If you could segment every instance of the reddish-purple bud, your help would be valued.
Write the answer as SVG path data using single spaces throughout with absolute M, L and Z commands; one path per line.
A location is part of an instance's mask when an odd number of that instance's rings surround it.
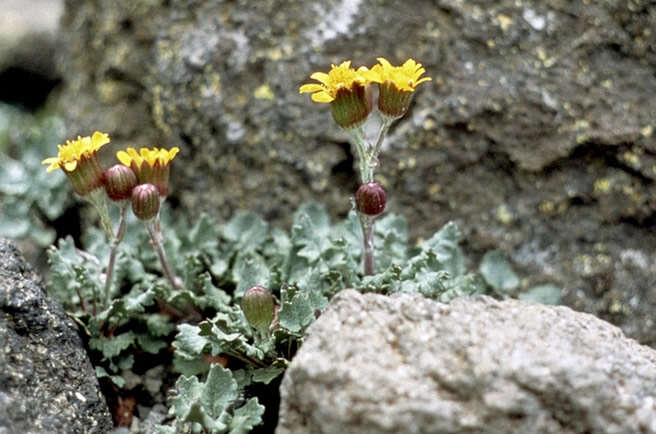
M 379 214 L 384 210 L 386 202 L 386 194 L 382 186 L 376 182 L 370 182 L 372 183 L 363 184 L 359 187 L 356 193 L 356 202 L 358 210 L 366 215 L 375 216 Z
M 251 326 L 262 333 L 266 332 L 274 319 L 274 302 L 273 297 L 267 289 L 261 286 L 254 286 L 245 292 L 242 298 L 241 307 L 245 317 Z
M 132 203 L 132 209 L 135 216 L 141 220 L 149 220 L 155 217 L 159 211 L 160 201 L 160 195 L 157 187 L 152 184 L 142 184 L 135 187 L 132 191 L 132 195 L 131 199 Z
M 137 184 L 137 178 L 132 169 L 121 164 L 116 164 L 105 171 L 105 189 L 109 198 L 114 201 L 120 201 L 131 197 L 132 191 Z

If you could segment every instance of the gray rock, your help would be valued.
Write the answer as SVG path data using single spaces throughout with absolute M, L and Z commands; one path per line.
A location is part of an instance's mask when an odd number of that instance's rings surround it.
M 88 359 L 76 326 L 56 302 L 47 297 L 38 277 L 24 260 L 18 251 L 9 241 L 0 239 L 0 432 L 15 433 L 105 433 L 112 429 L 113 423 L 91 364 Z
M 346 290 L 336 296 L 329 307 L 310 327 L 307 338 L 286 372 L 281 387 L 281 401 L 278 434 L 305 433 L 567 433 L 656 433 L 656 351 L 625 337 L 619 329 L 590 315 L 575 312 L 566 307 L 554 307 L 512 300 L 500 302 L 488 297 L 462 298 L 445 305 L 414 295 L 389 297 Z
M 36 74 L 46 80 L 55 80 L 59 79 L 55 64 L 56 43 L 59 20 L 64 10 L 64 0 L 31 0 L 27 2 L 22 0 L 3 0 L 0 18 L 0 74 L 10 68 L 19 68 L 25 71 L 26 81 L 32 81 L 29 87 L 22 83 L 23 91 L 27 93 L 33 91 L 34 79 Z
M 565 304 L 610 320 L 639 341 L 656 346 L 652 314 L 655 310 L 656 236 L 650 229 L 656 207 L 656 134 L 656 75 L 656 15 L 650 0 L 563 1 L 516 0 L 417 0 L 405 5 L 389 0 L 257 1 L 186 0 L 111 1 L 69 0 L 63 22 L 64 38 L 61 66 L 68 83 L 61 100 L 68 119 L 71 137 L 98 129 L 110 132 L 116 145 L 105 149 L 108 160 L 119 147 L 177 144 L 183 150 L 174 164 L 173 193 L 192 216 L 204 211 L 225 219 L 239 208 L 251 208 L 278 224 L 289 224 L 291 214 L 302 201 L 319 198 L 336 215 L 344 215 L 349 207 L 348 196 L 357 190 L 353 152 L 330 118 L 330 109 L 297 92 L 313 71 L 323 71 L 345 59 L 370 66 L 381 54 L 396 63 L 412 57 L 423 63 L 434 81 L 420 86 L 409 114 L 395 125 L 384 147 L 378 179 L 388 189 L 388 210 L 408 216 L 412 235 L 427 237 L 451 219 L 459 222 L 475 261 L 484 251 L 499 248 L 510 254 L 524 277 L 522 290 L 548 281 L 562 288 Z

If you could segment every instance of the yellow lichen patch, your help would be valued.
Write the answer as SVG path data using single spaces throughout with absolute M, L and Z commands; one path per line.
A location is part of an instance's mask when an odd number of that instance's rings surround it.
M 634 153 L 630 151 L 625 151 L 622 156 L 624 160 L 631 164 L 631 165 L 636 166 L 640 164 L 640 160 L 637 154 Z
M 504 33 L 508 29 L 513 22 L 512 18 L 509 17 L 503 14 L 499 14 L 497 17 L 497 21 L 498 21 L 501 28 Z
M 594 190 L 596 193 L 600 193 L 605 194 L 609 193 L 611 189 L 611 183 L 609 179 L 605 178 L 600 178 L 595 181 L 594 186 Z
M 438 184 L 433 184 L 429 186 L 428 191 L 429 196 L 434 196 L 438 194 L 441 190 L 441 186 Z
M 501 204 L 503 205 L 498 206 L 496 210 L 496 219 L 500 222 L 506 225 L 507 225 L 511 224 L 514 220 L 514 215 L 513 215 L 505 204 Z
M 555 204 L 551 201 L 545 201 L 541 203 L 540 202 L 539 209 L 541 212 L 546 214 L 554 212 L 555 208 Z
M 269 85 L 265 83 L 258 87 L 254 90 L 253 95 L 256 99 L 273 100 L 275 95 Z

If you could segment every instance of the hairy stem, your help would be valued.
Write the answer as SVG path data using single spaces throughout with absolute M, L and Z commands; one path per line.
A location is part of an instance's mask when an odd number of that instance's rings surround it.
M 148 231 L 155 249 L 157 253 L 165 275 L 174 289 L 182 291 L 184 288 L 180 279 L 174 275 L 169 264 L 164 248 L 163 241 L 163 236 L 161 230 L 158 229 L 161 227 L 152 220 L 146 221 L 146 227 Z
M 105 190 L 99 188 L 94 190 L 87 195 L 85 197 L 95 208 L 100 218 L 102 227 L 106 235 L 108 241 L 113 240 L 114 236 L 113 229 L 113 225 L 109 214 L 105 197 Z
M 365 276 L 374 274 L 374 225 L 375 221 L 374 218 L 363 213 L 359 213 L 363 237 L 363 272 Z
M 114 270 L 118 247 L 124 236 L 126 228 L 127 202 L 121 204 L 120 209 L 120 214 L 119 227 L 116 234 L 111 241 L 110 254 L 106 275 L 105 286 L 105 306 L 108 306 L 110 301 L 111 284 Z
M 377 138 L 373 148 L 372 153 L 371 163 L 377 164 L 378 158 L 377 158 L 381 148 L 383 140 L 386 135 L 390 125 L 391 121 L 387 117 L 383 117 L 381 123 Z

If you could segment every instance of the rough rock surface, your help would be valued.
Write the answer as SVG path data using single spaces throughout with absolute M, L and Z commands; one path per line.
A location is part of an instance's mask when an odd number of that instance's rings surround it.
M 389 297 L 346 290 L 334 298 L 331 305 L 309 329 L 308 337 L 285 373 L 281 388 L 281 404 L 277 434 L 310 433 L 611 433 L 656 433 L 656 351 L 625 337 L 619 329 L 588 314 L 578 313 L 566 307 L 555 307 L 510 300 L 500 302 L 487 297 L 457 299 L 447 306 L 415 295 Z
M 93 370 L 75 326 L 57 303 L 47 297 L 38 277 L 10 242 L 0 238 L 0 433 L 107 433 L 112 429 L 113 423 Z
M 378 179 L 388 189 L 388 209 L 408 216 L 413 236 L 428 236 L 449 219 L 460 222 L 473 258 L 494 247 L 508 251 L 525 276 L 523 288 L 549 281 L 562 288 L 564 303 L 610 320 L 641 341 L 656 346 L 652 313 L 656 310 L 656 236 L 651 229 L 656 202 L 656 136 L 653 129 L 656 116 L 656 14 L 651 1 L 490 0 L 417 0 L 408 5 L 386 0 L 264 1 L 68 0 L 61 66 L 69 85 L 61 98 L 73 135 L 100 129 L 110 132 L 117 146 L 177 144 L 183 149 L 175 167 L 174 195 L 195 215 L 202 209 L 225 219 L 238 208 L 250 208 L 281 224 L 289 223 L 291 213 L 304 199 L 321 199 L 338 216 L 350 207 L 346 196 L 356 191 L 354 158 L 345 137 L 333 124 L 328 106 L 313 104 L 307 95 L 298 95 L 298 85 L 308 81 L 309 74 L 346 59 L 370 66 L 381 54 L 396 63 L 412 56 L 424 64 L 433 82 L 420 86 L 409 115 L 395 125 L 384 147 Z

